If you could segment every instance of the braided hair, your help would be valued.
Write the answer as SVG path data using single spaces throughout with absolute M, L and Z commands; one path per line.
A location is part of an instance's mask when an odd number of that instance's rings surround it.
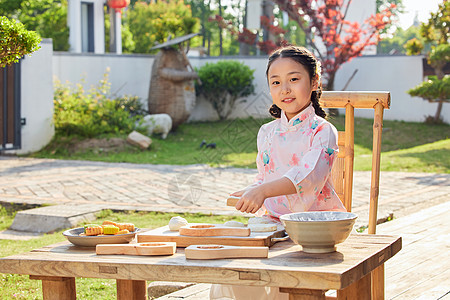
M 268 77 L 268 73 L 271 66 L 273 62 L 279 58 L 289 58 L 304 66 L 308 72 L 311 82 L 316 76 L 320 83 L 321 64 L 316 58 L 310 51 L 303 47 L 293 46 L 288 46 L 276 50 L 270 55 L 266 71 L 266 77 Z M 320 84 L 316 91 L 312 91 L 311 96 L 311 101 L 313 106 L 315 110 L 315 114 L 321 117 L 326 118 L 326 113 L 320 105 L 319 102 L 322 92 Z M 281 109 L 277 105 L 273 104 L 269 109 L 269 113 L 275 118 L 281 118 Z

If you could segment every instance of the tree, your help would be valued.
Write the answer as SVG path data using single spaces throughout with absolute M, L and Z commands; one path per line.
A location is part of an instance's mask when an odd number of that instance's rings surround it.
M 392 14 L 391 17 L 391 23 L 386 25 L 381 31 L 380 29 L 380 35 L 384 35 L 391 31 L 391 27 L 395 27 L 395 25 L 399 23 L 399 15 L 405 12 L 404 9 L 403 0 L 376 0 L 376 5 L 377 9 L 376 12 L 379 13 L 383 11 L 384 9 L 389 8 Z M 391 5 L 394 4 L 394 6 Z M 399 28 L 398 26 L 397 29 Z
M 395 32 L 391 35 L 393 36 L 383 38 L 377 45 L 377 54 L 406 54 L 407 50 L 407 47 L 405 47 L 405 44 L 412 39 L 416 39 L 422 44 L 424 43 L 424 39 L 420 36 L 420 27 L 415 26 L 411 26 L 405 30 L 401 28 L 397 28 Z
M 235 27 L 241 27 L 243 23 L 245 9 L 242 5 L 242 0 L 236 0 L 220 1 L 219 5 L 215 8 L 211 0 L 190 0 L 193 15 L 198 17 L 201 19 L 203 40 L 203 45 L 207 50 L 208 55 L 216 56 L 225 55 L 235 55 L 239 53 L 239 44 L 236 40 L 230 33 L 211 21 L 214 17 L 216 15 L 222 16 L 222 18 L 230 21 Z M 201 11 L 198 9 L 202 7 Z
M 307 44 L 321 60 L 327 90 L 333 90 L 335 75 L 341 65 L 362 54 L 363 50 L 370 46 L 377 44 L 380 30 L 384 29 L 390 23 L 392 14 L 391 10 L 395 8 L 395 4 L 385 7 L 381 12 L 371 16 L 361 25 L 356 22 L 352 23 L 346 20 L 347 12 L 352 0 L 345 1 L 341 0 L 293 0 L 289 1 L 281 0 L 274 0 L 280 10 L 285 11 L 288 15 L 305 34 Z M 273 20 L 261 18 L 262 23 L 273 35 L 274 39 L 256 43 L 258 47 L 267 53 L 289 42 L 284 39 L 285 30 L 273 24 Z M 255 33 L 245 28 L 242 30 L 230 29 L 237 37 L 240 42 L 253 43 L 257 37 Z M 220 26 L 229 26 L 229 23 L 218 20 Z
M 18 61 L 23 55 L 30 54 L 40 48 L 39 44 L 41 40 L 39 36 L 36 32 L 26 30 L 23 24 L 15 20 L 11 20 L 4 16 L 0 16 L 0 68 Z
M 36 31 L 41 37 L 53 39 L 53 49 L 56 51 L 67 51 L 69 48 L 69 29 L 67 25 L 67 15 L 68 7 L 67 0 L 27 0 L 22 2 L 20 9 L 21 11 L 18 18 L 26 27 L 27 29 Z
M 67 24 L 67 0 L 1 0 L 0 10 L 0 14 L 19 21 L 24 24 L 25 28 L 28 30 L 36 31 L 42 38 L 52 38 L 53 42 L 53 49 L 57 51 L 67 51 L 69 48 L 69 30 Z
M 211 0 L 187 0 L 191 8 L 192 15 L 199 18 L 201 27 L 200 31 L 201 37 L 201 46 L 207 50 L 208 56 L 210 52 L 210 47 L 211 39 L 213 34 L 214 28 L 213 24 L 210 22 L 208 22 L 208 18 L 213 15 L 213 11 L 211 8 Z
M 14 17 L 16 12 L 20 9 L 21 3 L 25 0 L 0 0 L 0 14 L 1 16 L 5 16 L 9 18 L 13 18 Z
M 432 13 L 427 23 L 422 24 L 420 30 L 421 36 L 425 39 L 425 43 L 432 45 L 431 50 L 427 55 L 427 60 L 429 64 L 434 70 L 436 76 L 428 78 L 430 79 L 407 92 L 412 96 L 418 96 L 430 102 L 437 102 L 438 106 L 434 117 L 430 120 L 435 123 L 440 122 L 440 115 L 442 110 L 443 102 L 450 102 L 450 80 L 444 73 L 443 69 L 446 64 L 450 62 L 450 46 L 449 42 L 450 36 L 450 29 L 448 25 L 450 21 L 450 1 L 444 0 L 438 7 L 437 13 Z M 408 52 L 412 55 L 420 54 L 424 46 L 417 40 L 413 40 L 407 43 Z
M 408 93 L 412 96 L 417 96 L 422 98 L 432 103 L 439 103 L 438 108 L 435 115 L 432 119 L 428 116 L 427 121 L 431 121 L 433 123 L 440 123 L 440 115 L 442 108 L 442 102 L 450 102 L 450 75 L 445 75 L 440 81 L 437 76 L 429 76 L 428 80 L 423 82 L 419 85 L 414 88 L 409 90 Z
M 184 4 L 183 0 L 169 1 L 161 1 L 149 4 L 142 1 L 136 2 L 133 7 L 129 9 L 124 17 L 124 21 L 128 26 L 136 43 L 134 52 L 139 53 L 151 53 L 150 49 L 158 43 L 164 43 L 170 34 L 173 38 L 191 33 L 198 32 L 199 19 L 193 17 L 189 6 Z

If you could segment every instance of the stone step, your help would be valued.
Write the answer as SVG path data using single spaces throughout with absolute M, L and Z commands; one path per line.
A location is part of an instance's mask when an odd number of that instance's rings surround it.
M 95 205 L 88 204 L 84 205 L 54 205 L 25 210 L 17 212 L 12 225 L 11 225 L 10 230 L 23 232 L 42 233 L 51 233 L 62 229 L 71 228 L 77 226 L 79 223 L 92 221 L 96 219 L 95 214 L 101 211 L 100 207 Z

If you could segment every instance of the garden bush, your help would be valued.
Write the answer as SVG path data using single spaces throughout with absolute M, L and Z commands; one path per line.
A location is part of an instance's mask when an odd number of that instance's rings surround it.
M 205 97 L 211 103 L 218 114 L 221 120 L 226 119 L 230 114 L 239 98 L 251 95 L 254 91 L 253 76 L 254 71 L 244 64 L 237 61 L 220 61 L 216 63 L 207 63 L 199 69 L 197 71 L 202 84 L 196 83 L 196 93 Z M 240 101 L 245 101 L 245 99 L 240 99 Z
M 26 30 L 24 24 L 12 19 L 11 20 L 4 16 L 0 16 L 0 68 L 2 68 L 16 62 L 24 55 L 32 53 L 40 48 L 39 44 L 41 39 L 36 32 Z
M 128 133 L 136 128 L 136 123 L 146 113 L 138 97 L 134 96 L 125 96 L 113 99 L 108 96 L 110 88 L 107 72 L 104 77 L 97 86 L 85 91 L 81 84 L 77 84 L 74 88 L 70 83 L 65 85 L 58 82 L 55 83 L 54 104 L 54 120 L 55 130 L 57 135 L 76 135 L 82 137 L 90 138 L 109 133 Z

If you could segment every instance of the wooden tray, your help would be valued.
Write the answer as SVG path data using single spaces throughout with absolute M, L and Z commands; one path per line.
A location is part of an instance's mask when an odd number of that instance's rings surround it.
M 185 236 L 199 236 L 203 237 L 208 236 L 250 236 L 251 231 L 250 228 L 244 227 L 230 227 L 222 225 L 204 224 L 193 225 L 189 224 L 190 225 L 182 226 L 179 230 L 179 234 Z
M 173 255 L 176 251 L 176 243 L 172 242 L 151 242 L 147 243 L 121 244 L 101 244 L 96 246 L 96 254 L 101 255 L 113 254 L 128 255 Z
M 253 232 L 248 236 L 243 237 L 239 236 L 188 236 L 180 235 L 178 231 L 170 231 L 168 226 L 166 226 L 136 234 L 137 241 L 138 243 L 147 242 L 176 242 L 178 247 L 187 247 L 191 245 L 200 245 L 209 244 L 239 246 L 263 246 L 270 247 L 276 242 L 288 239 L 283 226 L 279 224 L 277 231 L 269 232 Z M 194 223 L 189 225 L 195 225 Z
M 216 245 L 191 245 L 185 249 L 185 254 L 186 258 L 191 259 L 212 259 L 235 258 L 268 258 L 268 253 L 269 247 L 254 247 L 238 246 Z

